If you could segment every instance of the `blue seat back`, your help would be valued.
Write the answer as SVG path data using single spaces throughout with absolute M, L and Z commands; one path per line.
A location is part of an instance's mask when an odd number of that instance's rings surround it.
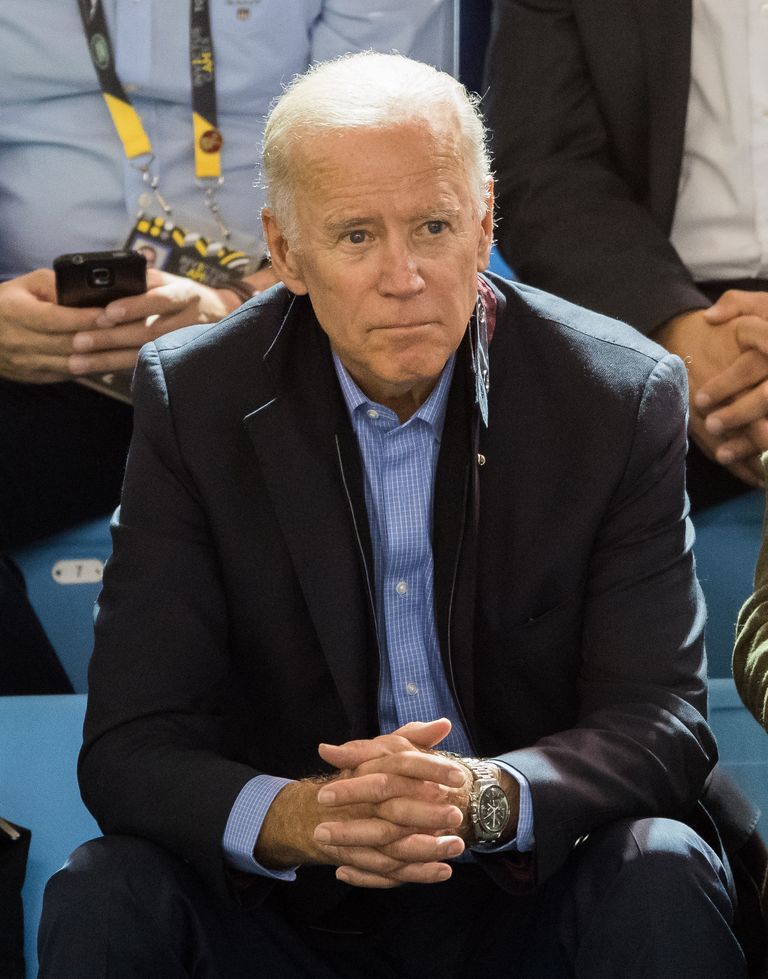
M 82 738 L 82 727 L 86 698 L 83 694 L 55 696 L 0 697 L 0 816 L 31 829 L 32 835 L 23 899 L 25 922 L 25 955 L 29 979 L 37 975 L 36 937 L 45 885 L 50 876 L 61 867 L 70 852 L 83 842 L 100 835 L 97 824 L 82 803 L 76 781 L 76 760 Z
M 12 556 L 24 575 L 30 601 L 76 692 L 83 693 L 87 691 L 87 669 L 93 643 L 93 607 L 100 590 L 103 567 L 111 551 L 111 539 L 109 531 L 109 517 L 105 516 L 44 539 L 14 552 Z

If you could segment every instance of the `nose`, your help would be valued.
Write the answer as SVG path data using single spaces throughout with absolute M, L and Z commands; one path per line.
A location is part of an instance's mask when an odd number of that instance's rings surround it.
M 425 285 L 417 258 L 407 241 L 389 242 L 389 247 L 383 250 L 381 257 L 381 267 L 379 275 L 379 291 L 381 295 L 398 298 L 408 298 L 418 294 L 424 289 Z

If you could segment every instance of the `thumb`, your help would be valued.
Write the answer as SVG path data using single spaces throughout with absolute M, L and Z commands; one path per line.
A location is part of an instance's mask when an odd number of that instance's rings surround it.
M 730 319 L 739 314 L 739 309 L 738 304 L 734 302 L 732 298 L 725 295 L 719 298 L 713 305 L 703 311 L 704 318 L 710 325 L 719 325 L 726 322 Z
M 404 725 L 392 733 L 404 737 L 417 747 L 430 748 L 442 741 L 450 732 L 452 728 L 451 720 L 444 718 L 439 718 L 429 722 L 414 721 Z

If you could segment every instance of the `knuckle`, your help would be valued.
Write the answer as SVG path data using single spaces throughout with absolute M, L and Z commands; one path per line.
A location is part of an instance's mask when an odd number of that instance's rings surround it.
M 392 776 L 391 774 L 382 772 L 375 776 L 378 791 L 381 799 L 386 799 L 391 797 L 396 793 L 397 785 L 397 781 L 396 776 Z
M 388 775 L 384 773 L 378 773 L 370 776 L 370 785 L 375 802 L 383 802 L 390 798 L 391 792 L 391 788 L 390 779 Z
M 424 789 L 426 800 L 431 803 L 439 803 L 441 804 L 448 801 L 447 793 L 445 788 L 436 782 L 426 782 L 424 785 Z

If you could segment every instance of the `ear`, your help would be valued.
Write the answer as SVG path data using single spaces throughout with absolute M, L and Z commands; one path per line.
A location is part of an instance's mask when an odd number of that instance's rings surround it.
M 481 272 L 485 271 L 490 260 L 490 254 L 493 241 L 494 189 L 493 178 L 488 179 L 488 193 L 486 210 L 480 223 L 481 233 L 478 241 L 477 262 L 477 271 Z
M 261 213 L 264 236 L 269 249 L 272 265 L 278 276 L 290 291 L 298 295 L 305 295 L 308 291 L 302 272 L 297 252 L 290 244 L 277 223 L 277 219 L 271 210 L 267 208 L 263 208 Z

